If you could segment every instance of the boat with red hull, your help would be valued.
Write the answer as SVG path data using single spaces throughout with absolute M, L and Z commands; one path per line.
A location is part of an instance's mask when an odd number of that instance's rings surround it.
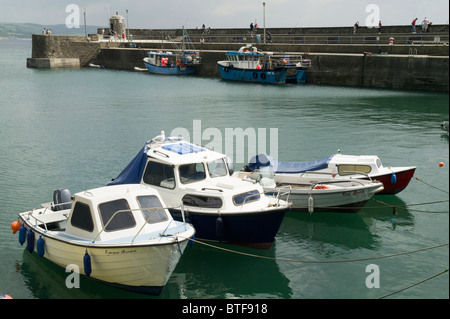
M 266 154 L 259 154 L 252 157 L 247 165 L 246 169 L 252 171 L 269 166 L 274 174 L 275 180 L 278 183 L 294 182 L 301 177 L 318 177 L 329 176 L 330 180 L 347 179 L 369 179 L 383 182 L 384 190 L 376 194 L 379 195 L 391 195 L 396 194 L 404 190 L 408 185 L 416 170 L 416 166 L 396 167 L 387 167 L 383 165 L 379 157 L 375 155 L 345 155 L 340 153 L 333 155 L 318 160 L 306 162 L 281 162 L 274 159 L 270 156 Z

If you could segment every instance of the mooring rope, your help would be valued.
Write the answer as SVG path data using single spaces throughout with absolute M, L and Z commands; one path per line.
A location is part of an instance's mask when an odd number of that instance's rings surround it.
M 424 181 L 416 177 L 415 178 L 416 180 L 421 182 L 427 185 L 428 186 L 440 191 L 445 193 L 449 194 L 449 191 L 444 190 L 439 188 Z
M 396 205 L 392 205 L 376 199 L 372 198 L 372 200 L 381 204 L 385 205 L 384 207 L 382 206 L 375 206 L 363 207 L 368 209 L 377 208 L 384 208 L 388 207 L 393 209 L 400 208 L 412 210 L 420 212 L 433 213 L 449 213 L 449 211 L 442 211 L 436 212 L 409 208 L 415 206 L 429 205 L 447 202 L 449 202 L 449 199 L 430 202 L 421 203 L 413 204 Z
M 205 242 L 190 238 L 186 238 L 191 241 L 211 248 L 236 254 L 255 258 L 266 259 L 276 261 L 280 261 L 302 263 L 314 263 L 318 264 L 333 263 L 342 263 L 364 261 L 382 259 L 411 254 L 419 252 L 447 246 L 450 244 L 448 243 L 442 244 L 430 247 L 420 249 L 412 251 L 393 254 L 389 255 L 373 257 L 363 258 L 344 260 L 322 261 L 302 260 L 291 259 L 270 257 L 253 254 L 247 253 L 213 245 Z
M 423 280 L 406 287 L 391 293 L 385 295 L 378 298 L 378 299 L 382 299 L 387 297 L 398 293 L 406 290 L 413 287 L 423 283 L 441 275 L 449 271 L 449 269 L 447 269 L 443 271 L 427 278 Z

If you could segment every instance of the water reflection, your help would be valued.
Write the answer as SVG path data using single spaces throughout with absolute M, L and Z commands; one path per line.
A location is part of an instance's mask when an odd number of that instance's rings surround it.
M 196 243 L 192 248 L 186 250 L 185 254 L 179 263 L 162 296 L 169 298 L 290 298 L 292 292 L 288 285 L 289 281 L 280 271 L 277 264 L 274 260 L 257 258 L 219 250 Z M 258 250 L 240 246 L 224 244 L 213 244 L 217 246 L 232 250 L 271 258 L 275 258 L 274 249 Z

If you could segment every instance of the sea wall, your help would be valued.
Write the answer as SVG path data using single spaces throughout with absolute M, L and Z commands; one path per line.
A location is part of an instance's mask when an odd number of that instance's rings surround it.
M 60 67 L 85 67 L 96 56 L 101 48 L 121 46 L 119 43 L 111 42 L 102 42 L 88 41 L 83 37 L 77 36 L 49 35 L 38 35 L 34 34 L 32 37 L 32 54 L 31 58 L 27 59 L 27 67 L 45 68 Z M 74 62 L 74 59 L 79 60 L 78 64 Z
M 311 53 L 306 56 L 312 60 L 311 67 L 307 72 L 307 83 L 313 84 L 376 88 L 387 88 L 409 90 L 418 90 L 444 92 L 449 92 L 449 57 L 435 57 L 412 55 L 345 54 L 319 53 Z M 146 68 L 142 60 L 146 55 L 147 49 L 109 48 L 111 49 L 101 49 L 94 63 L 101 65 L 106 68 L 129 70 L 136 68 Z M 217 61 L 224 59 L 226 51 L 218 50 L 201 50 L 200 54 L 202 58 L 202 63 L 196 70 L 197 75 L 216 77 L 220 76 L 217 66 Z
M 246 29 L 228 29 L 212 30 L 208 36 L 210 41 L 200 42 L 200 37 L 206 37 L 201 30 L 189 30 L 189 35 L 194 42 L 195 48 L 201 50 L 202 64 L 197 67 L 196 73 L 201 76 L 220 77 L 216 62 L 225 58 L 225 51 L 236 50 L 245 43 L 253 43 L 262 51 L 302 53 L 312 60 L 311 67 L 307 72 L 307 82 L 312 84 L 403 89 L 449 92 L 449 65 L 448 26 L 433 26 L 433 32 L 424 34 L 411 34 L 409 26 L 391 27 L 391 33 L 387 35 L 387 26 L 380 35 L 372 29 L 360 29 L 355 36 L 350 28 L 300 28 L 290 29 L 286 28 L 272 29 L 274 42 L 269 44 L 258 43 L 256 38 L 251 36 Z M 32 42 L 32 56 L 27 62 L 27 67 L 86 67 L 90 62 L 109 69 L 130 70 L 137 68 L 145 68 L 143 59 L 149 49 L 173 49 L 170 43 L 154 40 L 162 35 L 171 33 L 175 41 L 180 41 L 182 30 L 140 30 L 132 29 L 135 48 L 130 48 L 130 43 L 123 41 L 98 41 L 101 36 L 91 34 L 87 40 L 85 37 L 33 35 Z M 392 38 L 396 39 L 394 43 L 388 44 Z

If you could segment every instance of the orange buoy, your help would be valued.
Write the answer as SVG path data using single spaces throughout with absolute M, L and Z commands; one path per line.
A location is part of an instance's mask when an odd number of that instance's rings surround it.
M 20 227 L 22 226 L 20 222 L 18 221 L 20 220 L 18 220 L 14 221 L 11 225 L 11 229 L 13 230 L 13 234 L 15 234 L 18 230 L 19 232 Z
M 444 163 L 443 162 L 439 162 L 439 167 L 444 167 Z

